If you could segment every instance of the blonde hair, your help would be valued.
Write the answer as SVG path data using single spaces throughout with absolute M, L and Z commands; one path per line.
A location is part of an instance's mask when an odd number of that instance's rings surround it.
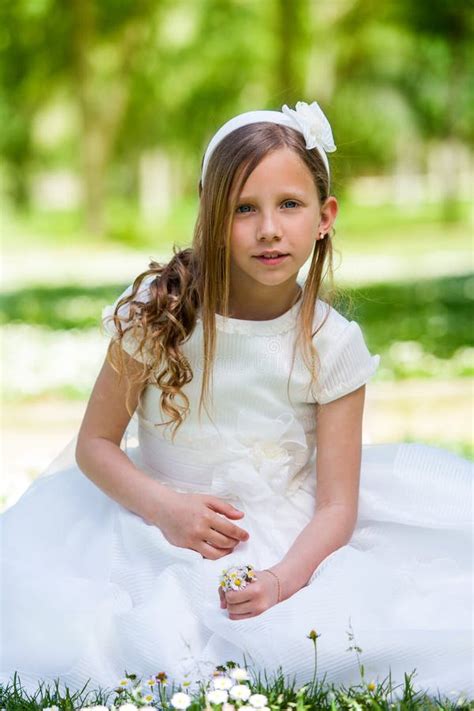
M 191 365 L 181 352 L 181 345 L 189 338 L 195 327 L 199 309 L 203 325 L 204 367 L 199 406 L 199 417 L 203 407 L 209 415 L 208 406 L 212 391 L 213 366 L 216 347 L 216 312 L 228 314 L 230 283 L 230 240 L 233 217 L 241 189 L 254 169 L 268 153 L 281 148 L 289 148 L 297 154 L 312 174 L 321 207 L 329 196 L 328 175 L 317 149 L 306 149 L 304 137 L 294 129 L 269 122 L 261 122 L 239 127 L 220 142 L 211 156 L 206 175 L 205 187 L 199 182 L 200 207 L 194 230 L 192 247 L 180 251 L 173 247 L 173 257 L 166 265 L 151 260 L 148 269 L 135 279 L 131 294 L 118 302 L 113 317 L 120 341 L 130 330 L 137 340 L 140 353 L 146 347 L 153 355 L 153 365 L 144 363 L 140 373 L 136 372 L 130 380 L 128 393 L 132 384 L 154 384 L 161 390 L 160 407 L 170 419 L 162 424 L 172 427 L 172 439 L 190 411 L 189 399 L 181 389 L 194 377 Z M 331 304 L 334 290 L 332 241 L 327 235 L 325 239 L 316 240 L 309 270 L 302 292 L 298 333 L 293 354 L 293 363 L 297 344 L 301 343 L 303 359 L 311 374 L 311 383 L 315 382 L 317 376 L 315 362 L 320 360 L 312 341 L 330 312 L 313 333 L 314 309 L 324 279 L 325 281 L 325 301 Z M 117 372 L 124 373 L 125 366 L 121 349 L 110 348 L 108 359 Z M 135 298 L 142 282 L 151 275 L 155 275 L 149 285 L 150 294 L 145 304 Z M 118 313 L 119 307 L 129 303 L 127 328 L 123 329 Z

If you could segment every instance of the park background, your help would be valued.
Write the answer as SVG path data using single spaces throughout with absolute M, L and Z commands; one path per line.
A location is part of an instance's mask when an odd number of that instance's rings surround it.
M 473 19 L 470 3 L 399 0 L 120 0 L 20 0 L 0 6 L 0 197 L 2 244 L 2 461 L 1 510 L 13 504 L 30 483 L 77 433 L 93 383 L 105 356 L 108 338 L 100 331 L 100 313 L 153 259 L 168 260 L 174 246 L 189 246 L 198 207 L 198 184 L 202 155 L 214 131 L 234 114 L 258 108 L 279 109 L 285 103 L 318 100 L 332 125 L 337 151 L 330 155 L 333 193 L 341 206 L 335 226 L 335 280 L 343 291 L 340 311 L 361 323 L 370 351 L 381 355 L 381 366 L 367 387 L 364 442 L 418 441 L 444 447 L 472 460 L 473 348 L 472 301 L 474 297 L 472 213 L 474 106 L 472 75 Z

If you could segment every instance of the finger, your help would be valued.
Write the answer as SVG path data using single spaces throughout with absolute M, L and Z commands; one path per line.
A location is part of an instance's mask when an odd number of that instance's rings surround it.
M 253 601 L 246 601 L 246 602 L 230 604 L 231 603 L 227 603 L 227 608 L 231 614 L 236 614 L 240 614 L 238 615 L 246 614 L 252 611 L 254 607 Z
M 240 510 L 231 504 L 224 501 L 216 497 L 207 497 L 206 503 L 211 509 L 225 516 L 229 516 L 237 518 L 243 516 L 244 512 Z
M 241 607 L 237 610 L 232 609 L 230 606 L 227 607 L 229 619 L 233 619 L 238 620 L 253 616 L 256 614 L 254 608 L 250 605 L 246 605 L 245 607 Z
M 239 591 L 225 591 L 225 595 L 228 606 L 233 605 L 237 605 L 245 603 L 249 603 L 252 602 L 252 596 L 246 593 L 246 589 Z
M 234 539 L 238 541 L 244 541 L 248 540 L 249 536 L 248 532 L 223 518 L 217 515 L 213 521 L 212 519 L 212 527 L 213 529 L 230 538 Z
M 231 552 L 228 549 L 217 548 L 213 546 L 208 544 L 206 541 L 202 541 L 199 551 L 204 558 L 215 560 L 227 555 Z
M 219 587 L 218 589 L 220 600 L 220 605 L 222 609 L 226 609 L 227 607 L 227 602 L 225 596 L 224 591 L 222 587 Z
M 227 548 L 225 549 L 234 548 L 240 541 L 228 537 L 217 531 L 211 528 L 207 536 L 206 541 L 210 544 L 216 547 L 221 548 Z

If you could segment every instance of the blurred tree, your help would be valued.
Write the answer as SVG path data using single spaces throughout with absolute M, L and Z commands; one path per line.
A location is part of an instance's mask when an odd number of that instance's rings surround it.
M 160 150 L 172 155 L 182 190 L 196 194 L 196 169 L 206 144 L 218 126 L 236 113 L 258 107 L 276 108 L 300 100 L 320 100 L 332 123 L 339 151 L 331 157 L 338 186 L 343 187 L 348 176 L 389 170 L 403 144 L 452 137 L 473 143 L 472 90 L 468 72 L 472 26 L 471 2 L 448 4 L 441 0 L 413 5 L 409 0 L 348 0 L 336 3 L 316 3 L 311 0 L 122 0 L 119 4 L 113 0 L 20 0 L 0 5 L 0 118 L 2 122 L 0 149 L 13 200 L 18 205 L 28 203 L 29 174 L 42 160 L 32 135 L 35 118 L 61 92 L 80 116 L 76 156 L 68 156 L 74 170 L 81 164 L 88 229 L 97 234 L 104 234 L 104 205 L 107 192 L 132 198 L 136 193 L 138 169 L 144 153 Z
M 21 0 L 14 3 L 0 2 L 0 149 L 7 180 L 9 194 L 14 204 L 25 208 L 29 202 L 29 177 L 37 158 L 32 137 L 33 122 L 37 113 L 50 99 L 64 75 L 67 53 L 67 18 L 63 13 L 55 11 L 47 0 L 32 2 Z
M 461 141 L 472 146 L 474 138 L 474 85 L 471 78 L 474 17 L 472 1 L 449 3 L 439 0 L 428 3 L 414 3 L 409 0 L 387 0 L 383 4 L 370 0 L 353 0 L 334 18 L 333 31 L 328 36 L 336 48 L 333 112 L 335 133 L 347 137 L 340 155 L 352 162 L 354 174 L 376 169 L 387 170 L 400 155 L 413 153 L 416 145 L 427 146 L 434 140 L 445 142 Z M 451 205 L 455 183 L 447 174 L 444 182 L 446 201 Z M 354 145 L 362 145 L 364 149 L 352 154 Z M 446 174 L 446 165 L 439 168 Z M 444 212 L 450 213 L 450 206 Z
M 439 171 L 443 173 L 441 215 L 448 222 L 456 219 L 457 189 L 455 165 L 456 145 L 459 140 L 472 144 L 474 139 L 474 84 L 472 80 L 474 24 L 474 5 L 472 0 L 448 3 L 443 0 L 432 0 L 428 3 L 414 3 L 408 0 L 391 1 L 390 12 L 391 20 L 404 31 L 409 30 L 412 39 L 410 57 L 410 70 L 399 77 L 399 88 L 414 110 L 419 131 L 426 142 L 441 141 L 450 146 L 451 155 L 439 165 Z
M 275 73 L 270 76 L 271 85 L 275 95 L 284 97 L 284 101 L 290 105 L 304 97 L 312 30 L 310 18 L 309 0 L 276 0 L 276 14 L 275 29 L 276 51 Z
M 70 6 L 72 17 L 72 72 L 82 119 L 81 146 L 85 193 L 85 204 L 88 230 L 93 234 L 102 235 L 104 231 L 104 200 L 106 169 L 112 157 L 117 137 L 127 111 L 133 84 L 140 69 L 141 47 L 149 41 L 155 23 L 159 15 L 160 4 L 149 0 L 128 0 L 119 4 L 109 1 L 98 3 L 94 0 L 72 0 Z

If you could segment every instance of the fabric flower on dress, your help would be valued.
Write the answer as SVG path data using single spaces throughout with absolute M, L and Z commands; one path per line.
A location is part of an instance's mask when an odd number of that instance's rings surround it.
M 251 505 L 271 498 L 284 496 L 293 478 L 307 461 L 308 449 L 304 429 L 291 411 L 286 411 L 274 419 L 266 419 L 253 424 L 252 428 L 249 427 L 248 413 L 242 409 L 238 415 L 235 433 L 228 445 L 228 451 L 232 459 L 228 465 L 219 464 L 213 469 L 212 490 L 215 495 L 224 497 L 237 498 Z
M 289 108 L 286 104 L 282 107 L 282 112 L 290 118 L 299 126 L 303 133 L 306 143 L 306 147 L 309 149 L 315 148 L 317 144 L 322 147 L 325 152 L 332 152 L 336 151 L 331 127 L 329 122 L 316 101 L 313 101 L 309 106 L 306 102 L 298 101 L 294 110 Z

